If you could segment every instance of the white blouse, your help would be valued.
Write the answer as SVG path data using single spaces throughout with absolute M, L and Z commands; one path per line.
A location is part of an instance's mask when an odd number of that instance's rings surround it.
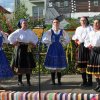
M 42 43 L 44 43 L 48 45 L 52 44 L 51 43 L 51 38 L 52 32 L 51 34 L 51 29 L 49 30 L 45 33 L 44 34 L 42 38 Z M 68 33 L 66 33 L 63 29 L 63 37 L 61 37 L 62 39 L 62 44 L 65 45 L 69 43 L 70 41 L 70 39 Z M 54 31 L 55 34 L 60 34 L 60 30 L 57 31 L 59 32 Z
M 80 43 L 83 43 L 87 35 L 87 33 L 88 33 L 93 30 L 92 26 L 88 25 L 90 26 L 85 27 L 85 28 L 81 26 L 80 26 L 76 29 L 75 33 L 72 37 L 72 40 L 79 40 Z
M 100 31 L 94 32 L 96 31 L 92 31 L 89 33 L 88 34 L 85 40 L 84 45 L 86 47 L 88 47 L 90 45 L 94 47 L 100 47 Z
M 0 36 L 3 36 L 3 43 L 4 43 L 8 44 L 9 42 L 7 36 L 8 35 L 4 32 L 0 31 Z
M 17 29 L 17 30 L 13 32 L 13 33 L 8 36 L 8 40 L 10 41 L 10 44 L 13 44 L 18 41 L 18 42 L 29 43 L 31 42 L 32 43 L 36 45 L 37 41 L 38 43 L 38 38 L 34 32 L 33 32 L 29 29 L 25 30 L 21 29 Z

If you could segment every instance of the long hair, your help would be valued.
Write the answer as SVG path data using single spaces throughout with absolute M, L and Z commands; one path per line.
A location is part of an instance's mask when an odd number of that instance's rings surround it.
M 87 23 L 86 22 L 86 26 L 88 26 L 90 24 L 88 18 L 89 17 L 83 16 L 80 18 L 85 18 Z

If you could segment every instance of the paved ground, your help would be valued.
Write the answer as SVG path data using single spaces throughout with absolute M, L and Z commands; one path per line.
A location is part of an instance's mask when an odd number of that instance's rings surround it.
M 50 75 L 41 75 L 41 85 L 40 83 L 41 88 L 39 88 L 39 79 L 38 75 L 33 75 L 32 74 L 31 79 L 32 86 L 28 87 L 30 86 L 27 86 L 26 82 L 26 78 L 27 77 L 23 76 L 23 81 L 25 85 L 26 86 L 18 86 L 17 83 L 17 76 L 14 76 L 14 78 L 6 80 L 1 81 L 0 86 L 1 90 L 2 88 L 2 86 L 5 90 L 18 91 L 37 91 L 41 90 L 41 91 L 45 92 L 49 91 L 47 92 L 65 92 L 70 93 L 68 92 L 75 93 L 97 93 L 92 89 L 94 88 L 96 84 L 95 82 L 95 78 L 93 78 L 93 87 L 90 87 L 86 88 L 80 87 L 80 84 L 82 80 L 81 77 L 81 75 L 66 75 L 62 76 L 62 84 L 61 86 L 57 85 L 54 86 L 50 85 L 51 80 L 50 79 Z M 56 80 L 57 82 L 57 79 Z

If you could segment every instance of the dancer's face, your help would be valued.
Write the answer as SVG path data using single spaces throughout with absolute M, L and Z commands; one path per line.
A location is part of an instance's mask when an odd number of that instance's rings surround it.
M 53 20 L 53 26 L 55 29 L 59 29 L 59 24 L 60 24 L 58 20 Z
M 98 20 L 94 20 L 93 26 L 94 28 L 94 30 L 100 30 L 100 21 Z
M 81 16 L 80 21 L 81 26 L 85 26 L 84 27 L 87 25 L 87 21 L 86 18 L 82 17 Z
M 23 29 L 27 29 L 27 21 L 23 21 L 21 24 L 21 28 Z

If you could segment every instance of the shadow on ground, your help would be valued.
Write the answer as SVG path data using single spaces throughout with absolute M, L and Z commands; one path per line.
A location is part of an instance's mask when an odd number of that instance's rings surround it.
M 28 86 L 27 84 L 25 75 L 24 74 L 23 79 L 24 86 L 19 86 L 17 83 L 17 76 L 14 76 L 12 79 L 2 80 L 0 84 L 0 89 L 3 89 L 7 91 L 31 91 L 35 92 L 37 91 L 52 92 L 68 92 L 68 93 L 72 92 L 76 92 L 81 93 L 79 92 L 84 93 L 97 93 L 92 89 L 95 87 L 96 83 L 95 84 L 95 80 L 93 77 L 93 85 L 92 87 L 88 87 L 84 88 L 80 86 L 80 84 L 82 80 L 80 75 L 66 75 L 62 76 L 62 85 L 51 85 L 50 82 L 51 82 L 50 75 L 41 75 L 40 84 L 39 86 L 39 77 L 37 75 L 33 75 L 31 76 L 31 80 L 32 86 Z M 57 78 L 56 81 L 57 83 Z

